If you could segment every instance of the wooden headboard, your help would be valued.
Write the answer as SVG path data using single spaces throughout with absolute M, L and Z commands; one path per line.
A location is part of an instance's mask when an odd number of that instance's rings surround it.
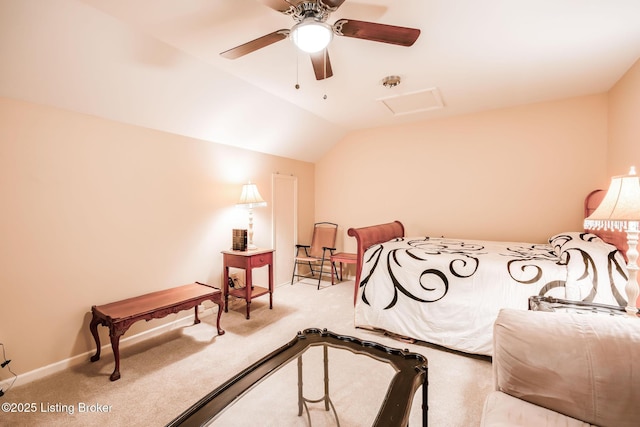
M 623 255 L 626 263 L 628 261 L 626 254 L 628 247 L 626 233 L 621 231 L 617 231 L 597 229 L 585 229 L 585 230 L 600 237 L 604 241 L 617 247 Z M 606 190 L 597 189 L 589 193 L 585 199 L 584 206 L 584 218 L 586 218 L 593 213 L 602 201 L 606 194 Z
M 399 220 L 394 222 L 359 228 L 348 228 L 348 235 L 356 238 L 357 244 L 356 280 L 354 289 L 354 305 L 356 301 L 358 288 L 360 281 L 364 252 L 370 247 L 376 244 L 383 243 L 398 237 L 404 237 L 404 226 Z

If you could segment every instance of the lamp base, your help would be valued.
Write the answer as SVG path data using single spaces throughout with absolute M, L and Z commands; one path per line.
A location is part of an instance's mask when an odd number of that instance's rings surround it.
M 249 218 L 248 237 L 248 241 L 247 250 L 253 250 L 257 249 L 257 247 L 253 242 L 253 234 L 254 236 L 253 227 L 253 209 L 249 209 Z
M 638 311 L 636 304 L 639 293 L 639 288 L 637 280 L 638 267 L 637 263 L 638 255 L 637 245 L 638 245 L 638 222 L 632 222 L 627 230 L 627 236 L 628 248 L 627 252 L 628 262 L 627 267 L 629 274 L 629 278 L 625 288 L 627 296 L 627 305 L 625 309 L 628 314 L 635 316 Z
M 628 267 L 629 275 L 629 279 L 626 285 L 625 289 L 627 296 L 627 305 L 624 310 L 629 314 L 635 316 L 638 312 L 637 304 L 637 300 L 639 293 L 638 289 L 637 274 L 638 267 L 630 265 Z

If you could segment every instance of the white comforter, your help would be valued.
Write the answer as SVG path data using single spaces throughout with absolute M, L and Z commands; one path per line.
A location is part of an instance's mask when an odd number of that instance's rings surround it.
M 625 306 L 624 289 L 628 275 L 623 257 L 614 246 L 605 243 L 594 234 L 572 232 L 556 235 L 549 239 L 549 244 L 538 244 L 447 239 L 423 237 L 397 239 L 371 247 L 365 252 L 355 311 L 355 323 L 356 327 L 379 328 L 392 333 L 475 354 L 491 355 L 493 324 L 501 308 L 527 309 L 529 296 L 540 295 Z

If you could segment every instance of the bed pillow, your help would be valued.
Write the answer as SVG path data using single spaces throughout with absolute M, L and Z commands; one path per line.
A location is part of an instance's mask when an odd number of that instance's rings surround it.
M 559 263 L 567 266 L 567 276 L 565 286 L 566 299 L 623 306 L 626 304 L 624 288 L 627 282 L 628 274 L 622 253 L 617 250 L 615 246 L 607 243 L 594 234 L 587 232 L 566 232 L 552 236 L 549 240 L 554 252 L 559 259 Z M 609 284 L 612 279 L 614 286 L 604 286 L 605 282 Z
M 597 242 L 605 243 L 604 241 L 594 234 L 587 232 L 564 232 L 550 237 L 548 241 L 552 245 L 554 253 L 560 258 L 564 252 L 569 249 L 583 249 L 588 250 L 588 248 L 593 246 L 592 243 Z

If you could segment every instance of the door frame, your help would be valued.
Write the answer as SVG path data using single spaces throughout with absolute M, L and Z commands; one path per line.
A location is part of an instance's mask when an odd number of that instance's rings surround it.
M 274 267 L 277 272 L 277 259 L 280 257 L 289 255 L 291 260 L 293 261 L 295 254 L 295 244 L 297 243 L 298 233 L 298 178 L 293 175 L 286 175 L 278 173 L 272 173 L 272 180 L 272 246 L 275 250 Z M 278 248 L 276 244 L 277 239 L 276 238 L 278 232 L 277 217 L 277 210 L 280 206 L 276 196 L 277 194 L 276 187 L 279 180 L 292 182 L 293 184 L 292 206 L 293 212 L 293 241 L 291 243 L 289 248 Z M 289 280 L 281 283 L 276 280 L 275 286 L 278 286 L 290 283 Z

